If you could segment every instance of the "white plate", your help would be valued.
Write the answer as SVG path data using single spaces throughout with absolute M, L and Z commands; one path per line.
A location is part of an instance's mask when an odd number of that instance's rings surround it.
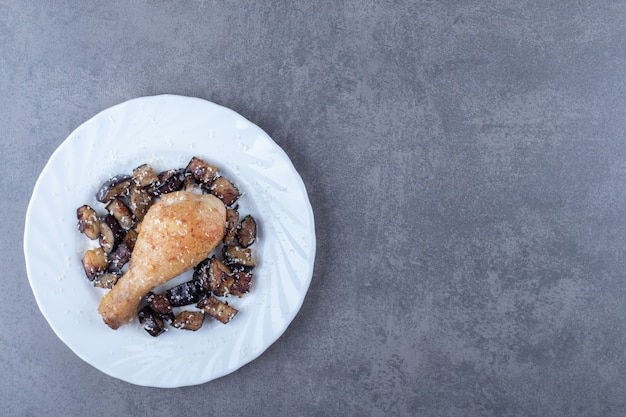
M 230 373 L 259 356 L 284 332 L 300 308 L 311 280 L 315 253 L 314 219 L 304 184 L 286 154 L 261 129 L 233 111 L 204 100 L 180 96 L 162 95 L 131 100 L 103 111 L 76 129 L 56 150 L 43 170 L 35 186 L 26 216 L 24 247 L 28 277 L 39 307 L 58 337 L 82 359 L 107 374 L 134 384 L 159 387 L 176 387 L 203 383 Z M 81 258 L 91 242 L 77 230 L 76 209 L 85 203 L 103 209 L 94 196 L 101 183 L 115 174 L 128 173 L 141 164 L 149 163 L 157 170 L 184 167 L 194 154 L 216 164 L 224 175 L 238 185 L 244 193 L 240 201 L 240 214 L 252 214 L 259 223 L 259 239 L 253 246 L 258 261 L 250 293 L 241 298 L 230 297 L 229 302 L 241 311 L 227 326 L 207 318 L 203 327 L 196 332 L 172 329 L 156 338 L 151 338 L 136 321 L 115 331 L 105 326 L 96 310 L 105 290 L 94 288 L 84 275 Z M 191 279 L 190 271 L 177 280 Z

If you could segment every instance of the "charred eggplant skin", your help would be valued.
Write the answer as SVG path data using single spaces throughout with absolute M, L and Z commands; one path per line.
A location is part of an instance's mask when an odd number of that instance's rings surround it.
M 218 174 L 218 168 L 195 156 L 190 160 L 190 161 L 185 171 L 189 173 L 195 178 L 195 180 L 205 185 L 206 186 L 210 186 Z
M 223 245 L 232 245 L 236 243 L 236 240 L 239 222 L 239 214 L 236 208 L 227 208 L 226 213 L 226 229 L 225 234 L 223 240 Z
M 112 215 L 116 218 L 121 226 L 126 230 L 130 229 L 134 224 L 134 220 L 132 214 L 130 210 L 122 200 L 118 196 L 108 202 L 105 208 Z
M 109 214 L 103 217 L 100 221 L 100 231 L 99 242 L 101 247 L 106 254 L 112 253 L 123 239 L 125 234 L 119 223 L 114 216 Z
M 177 307 L 184 306 L 192 304 L 197 303 L 200 297 L 195 281 L 188 281 L 171 288 L 166 291 L 165 295 L 169 301 L 172 307 Z
M 99 189 L 96 194 L 96 200 L 102 203 L 105 203 L 119 196 L 124 196 L 128 194 L 128 190 L 130 186 L 133 181 L 131 176 L 127 175 L 116 175 L 103 183 Z
M 239 245 L 243 248 L 247 248 L 253 244 L 256 240 L 257 228 L 256 221 L 251 215 L 247 215 L 241 222 L 237 230 L 237 238 Z
M 164 172 L 159 175 L 160 184 L 156 186 L 152 192 L 153 196 L 158 196 L 180 190 L 183 188 L 184 182 L 185 177 L 184 170 L 181 169 L 177 170 L 169 170 Z
M 143 326 L 144 330 L 153 337 L 156 337 L 166 331 L 165 325 L 162 318 L 148 306 L 146 306 L 141 310 L 139 311 L 138 316 L 139 321 Z

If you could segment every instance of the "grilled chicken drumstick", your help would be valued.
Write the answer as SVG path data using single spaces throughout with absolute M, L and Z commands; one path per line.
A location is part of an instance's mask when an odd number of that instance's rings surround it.
M 109 327 L 116 329 L 134 319 L 142 297 L 155 288 L 193 267 L 205 259 L 222 240 L 225 232 L 226 212 L 224 204 L 215 196 L 208 194 L 201 195 L 179 190 L 165 195 L 150 208 L 141 224 L 128 271 L 121 277 L 113 289 L 103 297 L 98 310 Z

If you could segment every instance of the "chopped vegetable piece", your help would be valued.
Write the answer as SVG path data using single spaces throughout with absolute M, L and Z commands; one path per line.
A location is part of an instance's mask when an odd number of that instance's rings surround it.
M 166 330 L 165 325 L 162 318 L 157 314 L 151 310 L 149 306 L 145 306 L 138 314 L 138 318 L 140 322 L 143 326 L 144 330 L 154 337 L 158 336 Z
M 108 268 L 109 264 L 106 258 L 105 253 L 102 248 L 94 248 L 96 249 L 87 250 L 85 254 L 82 259 L 83 266 L 88 279 L 92 281 L 101 274 Z
M 164 172 L 159 175 L 159 179 L 160 185 L 157 186 L 152 192 L 153 195 L 158 196 L 172 192 L 181 190 L 183 186 L 184 180 L 184 170 L 169 170 Z
M 145 188 L 154 184 L 159 181 L 158 177 L 152 167 L 147 164 L 143 164 L 133 170 L 133 176 L 137 184 L 141 187 Z
M 134 229 L 129 229 L 126 233 L 123 239 L 123 241 L 132 253 L 138 235 L 137 230 L 133 228 Z
M 178 285 L 166 291 L 165 295 L 169 301 L 172 307 L 178 307 L 192 304 L 198 302 L 199 298 L 199 294 L 198 290 L 194 281 L 189 281 Z
M 227 206 L 231 206 L 240 196 L 240 192 L 230 181 L 223 177 L 219 177 L 214 180 L 210 188 L 210 192 L 220 199 Z
M 192 192 L 197 194 L 201 194 L 203 193 L 201 185 L 197 182 L 191 174 L 185 174 L 183 184 L 183 188 L 185 191 Z
M 238 271 L 234 273 L 234 281 L 230 289 L 230 293 L 238 297 L 242 297 L 245 294 L 249 292 L 251 280 L 253 275 L 251 273 L 243 271 Z
M 100 202 L 105 203 L 115 198 L 128 195 L 129 188 L 133 181 L 131 176 L 127 175 L 118 175 L 109 179 L 104 183 L 102 185 L 96 194 L 96 199 Z
M 133 183 L 129 191 L 129 207 L 137 222 L 141 222 L 150 207 L 153 203 L 153 197 L 149 192 Z
M 227 323 L 237 314 L 238 310 L 224 302 L 220 301 L 219 299 L 214 296 L 210 296 L 205 298 L 198 303 L 197 307 L 203 310 L 207 314 L 225 324 Z
M 130 210 L 124 203 L 120 198 L 114 198 L 105 207 L 108 212 L 115 217 L 119 224 L 125 229 L 130 229 L 134 224 L 134 220 L 132 214 Z
M 239 246 L 226 246 L 223 248 L 223 252 L 225 260 L 225 264 L 229 266 L 231 269 L 238 270 L 243 270 L 241 269 L 249 270 L 255 266 L 255 260 L 253 256 L 251 248 L 243 248 Z
M 116 284 L 118 280 L 122 273 L 114 272 L 106 272 L 99 277 L 94 283 L 95 286 L 99 288 L 110 289 Z
M 204 313 L 197 311 L 189 311 L 185 310 L 178 314 L 172 324 L 174 327 L 187 330 L 196 331 L 202 326 L 204 318 Z
M 239 221 L 239 214 L 236 208 L 227 208 L 226 213 L 226 229 L 223 241 L 224 245 L 232 245 L 236 243 L 237 230 Z
M 247 215 L 242 221 L 239 226 L 237 232 L 237 238 L 239 245 L 243 248 L 247 248 L 255 242 L 256 238 L 256 221 L 251 215 Z
M 122 240 L 114 251 L 108 255 L 108 259 L 110 263 L 110 269 L 115 272 L 120 272 L 124 265 L 125 265 L 130 261 L 131 257 L 131 251 L 128 247 L 126 243 Z
M 210 186 L 213 182 L 217 176 L 218 172 L 218 168 L 197 157 L 194 156 L 189 163 L 186 169 L 186 171 L 192 174 L 195 179 L 206 186 Z
M 172 312 L 172 307 L 169 300 L 165 295 L 161 294 L 150 293 L 147 297 L 147 301 L 153 311 L 162 314 L 166 314 Z
M 93 208 L 88 205 L 83 205 L 77 209 L 78 227 L 80 232 L 85 234 L 89 239 L 93 240 L 99 238 L 99 223 L 98 216 L 96 212 Z
M 208 272 L 209 274 L 209 288 L 212 293 L 218 296 L 222 296 L 226 295 L 230 292 L 230 288 L 234 282 L 234 279 L 231 275 L 231 271 L 223 262 L 212 256 L 210 263 Z
M 114 251 L 122 240 L 125 234 L 118 222 L 112 215 L 108 215 L 100 220 L 100 231 L 99 242 L 104 252 L 108 254 Z

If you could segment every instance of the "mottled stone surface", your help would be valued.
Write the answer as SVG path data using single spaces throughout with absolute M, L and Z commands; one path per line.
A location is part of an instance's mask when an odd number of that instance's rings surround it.
M 2 214 L 0 322 L 0 414 L 7 416 L 183 416 L 232 415 L 283 416 L 626 416 L 626 3 L 619 1 L 267 1 L 0 1 L 0 180 Z M 48 157 L 73 129 L 100 110 L 130 98 L 160 93 L 198 96 L 232 108 L 265 129 L 290 156 L 308 188 L 317 221 L 318 254 L 312 283 L 302 310 L 284 335 L 262 356 L 235 373 L 203 385 L 167 391 L 133 386 L 106 376 L 79 359 L 55 336 L 37 307 L 26 277 L 22 248 L 23 223 L 31 190 Z

